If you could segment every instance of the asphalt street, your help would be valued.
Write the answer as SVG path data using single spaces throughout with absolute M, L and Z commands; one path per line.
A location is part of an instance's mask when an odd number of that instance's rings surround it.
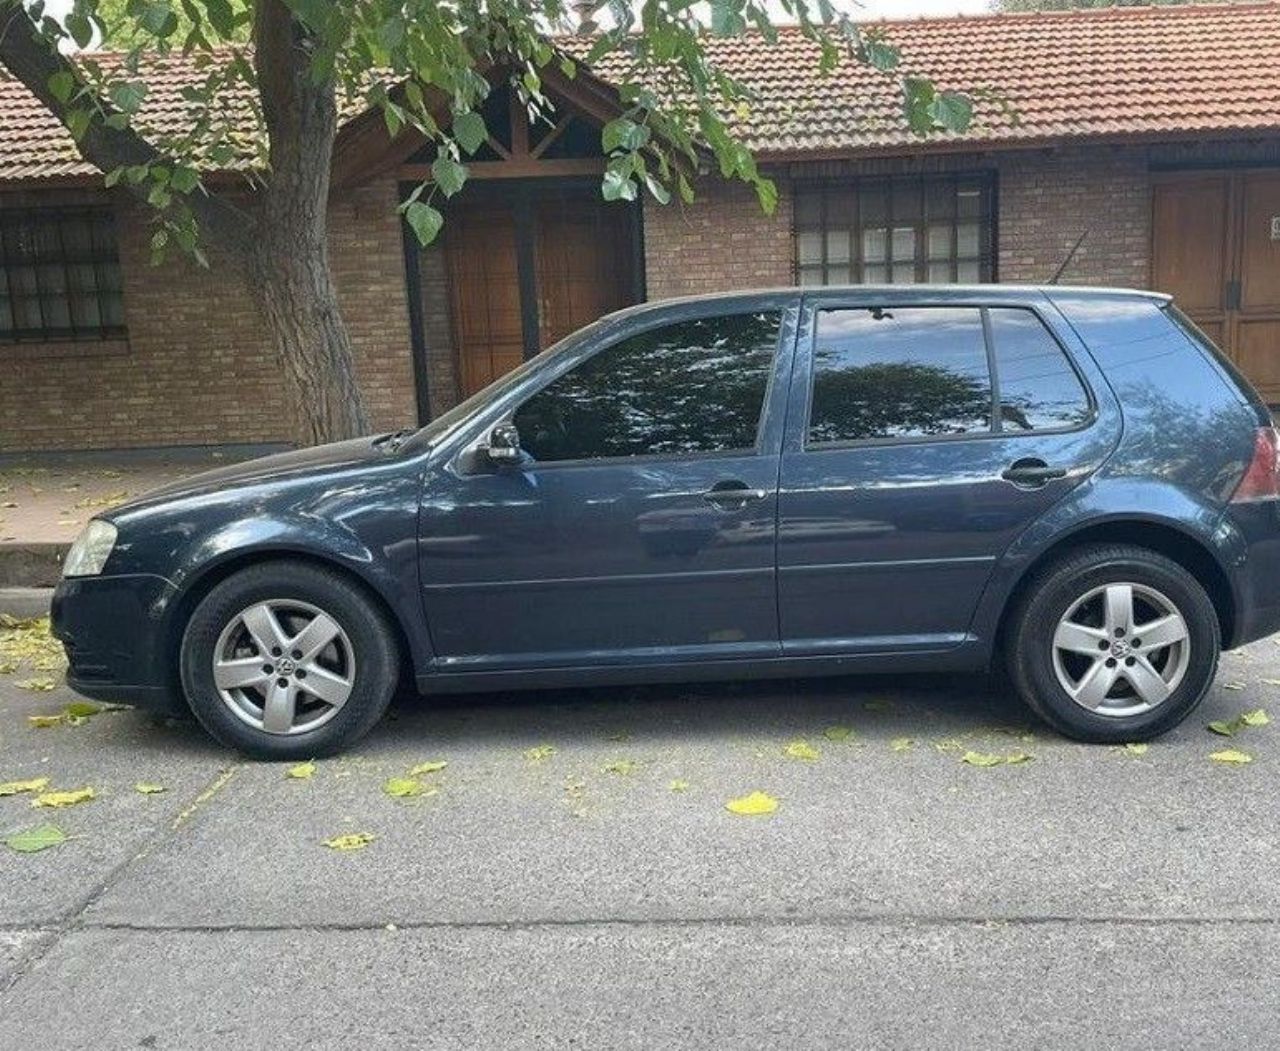
M 49 789 L 95 788 L 95 798 L 63 809 L 34 808 L 30 791 L 0 798 L 0 836 L 52 820 L 70 839 L 36 854 L 0 848 L 0 1048 L 351 1048 L 1262 1047 L 1280 1044 L 1280 818 L 1280 724 L 1242 727 L 1228 740 L 1205 727 L 1262 708 L 1280 718 L 1280 646 L 1269 640 L 1225 657 L 1215 690 L 1190 721 L 1145 751 L 1073 744 L 1034 722 L 1000 685 L 981 678 L 850 679 L 397 701 L 391 717 L 348 757 L 318 761 L 310 778 L 289 778 L 289 766 L 244 762 L 214 746 L 195 725 L 123 710 L 40 729 L 27 716 L 58 713 L 74 697 L 63 687 L 33 691 L 22 667 L 0 676 L 0 782 L 49 777 Z M 422 762 L 448 763 L 415 779 L 421 795 L 393 799 L 384 788 Z M 778 801 L 773 814 L 739 816 L 725 804 L 759 790 Z M 362 850 L 332 850 L 324 841 L 361 832 L 374 836 Z M 1253 757 L 1247 765 L 1216 762 L 1210 754 L 1230 747 Z

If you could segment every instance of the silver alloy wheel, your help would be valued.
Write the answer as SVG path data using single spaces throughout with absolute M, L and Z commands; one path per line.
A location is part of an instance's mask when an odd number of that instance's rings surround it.
M 1060 684 L 1078 705 L 1101 716 L 1120 717 L 1146 713 L 1165 702 L 1180 684 L 1190 663 L 1190 632 L 1185 620 L 1169 597 L 1146 585 L 1118 582 L 1094 588 L 1073 604 L 1059 621 L 1053 637 L 1053 666 Z
M 238 613 L 220 634 L 213 655 L 213 676 L 220 698 L 239 719 L 256 729 L 276 735 L 296 735 L 319 728 L 335 716 L 351 696 L 355 674 L 354 648 L 339 622 L 317 607 L 301 601 L 283 599 L 259 602 Z

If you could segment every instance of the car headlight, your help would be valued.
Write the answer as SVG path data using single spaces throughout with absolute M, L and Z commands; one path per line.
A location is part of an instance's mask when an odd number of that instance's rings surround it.
M 114 547 L 117 537 L 117 527 L 106 521 L 95 519 L 89 522 L 73 543 L 64 562 L 63 573 L 64 577 L 91 576 L 100 574 Z

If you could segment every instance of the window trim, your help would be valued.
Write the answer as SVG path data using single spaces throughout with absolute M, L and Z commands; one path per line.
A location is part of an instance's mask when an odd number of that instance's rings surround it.
M 0 270 L 5 271 L 4 287 L 13 322 L 17 320 L 16 303 L 20 296 L 15 293 L 9 271 L 28 266 L 37 272 L 35 297 L 40 309 L 41 329 L 19 329 L 16 325 L 7 332 L 0 330 L 0 354 L 13 359 L 80 356 L 101 353 L 122 353 L 121 346 L 127 349 L 129 330 L 124 311 L 123 270 L 116 210 L 110 203 L 24 206 L 0 203 Z M 64 280 L 63 298 L 71 318 L 73 294 L 70 267 L 90 265 L 95 269 L 95 287 L 92 293 L 101 320 L 104 293 L 119 299 L 122 321 L 114 325 L 100 323 L 95 327 L 50 328 L 44 324 L 44 300 L 56 297 L 42 295 L 37 270 L 45 265 L 61 267 Z M 59 258 L 53 263 L 9 261 L 4 254 L 3 234 L 6 214 L 16 217 L 10 221 L 17 227 L 30 220 L 51 219 L 58 224 Z M 87 223 L 90 241 L 87 258 L 72 259 L 66 249 L 62 223 L 81 220 Z M 92 243 L 94 225 L 104 218 L 110 229 L 114 254 L 112 258 L 98 258 Z M 98 288 L 98 267 L 113 265 L 121 283 L 119 291 Z
M 627 329 L 572 361 L 562 369 L 551 371 L 531 388 L 520 393 L 519 399 L 495 416 L 484 413 L 484 421 L 464 441 L 452 459 L 455 469 L 484 442 L 493 427 L 505 422 L 514 422 L 515 413 L 531 399 L 569 373 L 625 341 L 664 328 L 688 322 L 768 313 L 778 316 L 778 332 L 764 391 L 753 446 L 734 449 L 690 452 L 652 453 L 635 456 L 616 456 L 543 461 L 530 458 L 519 466 L 522 471 L 661 463 L 680 463 L 743 458 L 767 455 L 764 444 L 771 402 L 777 395 L 780 367 L 786 358 L 788 373 L 794 364 L 792 353 L 796 336 L 795 321 L 788 323 L 788 312 L 799 313 L 799 295 L 783 301 L 770 297 L 761 304 L 737 303 L 730 309 L 661 316 L 650 324 Z
M 949 181 L 955 186 L 968 180 L 982 182 L 987 208 L 986 214 L 980 218 L 980 231 L 985 226 L 988 243 L 979 247 L 979 284 L 999 282 L 999 225 L 998 172 L 992 168 L 969 168 L 950 171 L 858 175 L 839 177 L 799 177 L 792 180 L 791 257 L 792 283 L 806 291 L 852 284 L 873 287 L 881 283 L 904 289 L 917 285 L 944 287 L 967 284 L 955 280 L 934 283 L 927 280 L 927 237 L 928 217 L 926 187 L 930 181 Z M 831 265 L 827 259 L 826 196 L 833 191 L 845 190 L 856 198 L 860 188 L 876 183 L 885 187 L 888 204 L 885 218 L 888 241 L 893 239 L 892 185 L 896 182 L 917 182 L 920 186 L 922 197 L 921 220 L 912 229 L 924 230 L 923 257 L 913 261 L 916 281 L 909 283 L 851 281 L 833 284 L 801 285 L 802 270 L 818 268 L 824 273 Z M 822 220 L 819 226 L 802 226 L 797 220 L 795 198 L 806 190 L 822 192 L 823 198 Z M 816 229 L 820 232 L 822 240 L 822 262 L 805 267 L 800 262 L 799 233 Z M 863 267 L 861 236 L 863 230 L 860 205 L 854 221 L 849 227 L 850 241 L 849 269 Z M 958 216 L 951 219 L 951 254 L 947 260 L 955 273 L 959 264 L 957 238 Z M 886 243 L 886 278 L 892 278 L 892 244 Z M 985 260 L 990 271 L 985 276 L 981 270 Z
M 813 320 L 808 357 L 808 380 L 805 395 L 800 450 L 805 453 L 963 441 L 1022 439 L 1077 433 L 1091 428 L 1098 419 L 1098 401 L 1081 368 L 1038 308 L 1034 305 L 999 302 L 962 302 L 941 302 L 884 304 L 880 309 L 973 309 L 979 311 L 991 383 L 992 398 L 988 429 L 954 434 L 899 436 L 820 442 L 811 442 L 810 437 L 817 372 L 815 366 L 818 332 L 818 318 L 821 313 L 839 310 L 875 310 L 878 304 L 872 302 L 844 305 L 836 303 L 808 303 Z M 994 309 L 1023 310 L 1033 315 L 1052 339 L 1077 378 L 1085 395 L 1088 411 L 1083 420 L 1075 426 L 1022 431 L 1003 430 L 999 410 L 999 386 L 989 312 Z

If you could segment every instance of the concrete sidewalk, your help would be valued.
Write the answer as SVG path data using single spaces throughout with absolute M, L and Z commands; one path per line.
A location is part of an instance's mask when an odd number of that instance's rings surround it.
M 1225 657 L 1217 686 L 1193 719 L 1144 751 L 1074 744 L 1037 725 L 1009 694 L 979 678 L 846 679 L 398 701 L 386 722 L 349 756 L 318 762 L 311 778 L 288 778 L 286 765 L 247 763 L 214 747 L 196 726 L 123 710 L 38 730 L 27 716 L 62 711 L 72 697 L 25 665 L 0 676 L 0 782 L 48 776 L 54 789 L 95 788 L 96 799 L 62 810 L 33 809 L 28 793 L 0 798 L 0 835 L 51 820 L 73 838 L 38 854 L 0 850 L 0 1048 L 470 1048 L 1064 1048 L 1273 1046 L 1280 1023 L 1280 816 L 1280 725 L 1247 727 L 1229 739 L 1206 732 L 1206 723 L 1268 706 L 1280 717 L 1280 648 L 1270 639 Z M 391 799 L 383 784 L 427 760 L 447 761 L 415 799 Z M 757 789 L 780 801 L 769 817 L 737 817 L 724 804 Z M 323 841 L 357 831 L 376 837 L 361 851 L 338 853 Z M 1029 761 L 983 768 L 962 761 L 968 751 Z M 1210 760 L 1225 747 L 1252 755 L 1244 766 Z M 796 740 L 816 749 L 816 759 L 786 754 Z M 139 781 L 164 786 L 161 794 L 138 793 Z
M 0 456 L 0 589 L 19 587 L 48 587 L 56 583 L 67 547 L 93 515 L 161 485 L 224 464 L 272 451 L 265 448 L 230 447 L 223 449 L 207 448 L 17 455 Z

